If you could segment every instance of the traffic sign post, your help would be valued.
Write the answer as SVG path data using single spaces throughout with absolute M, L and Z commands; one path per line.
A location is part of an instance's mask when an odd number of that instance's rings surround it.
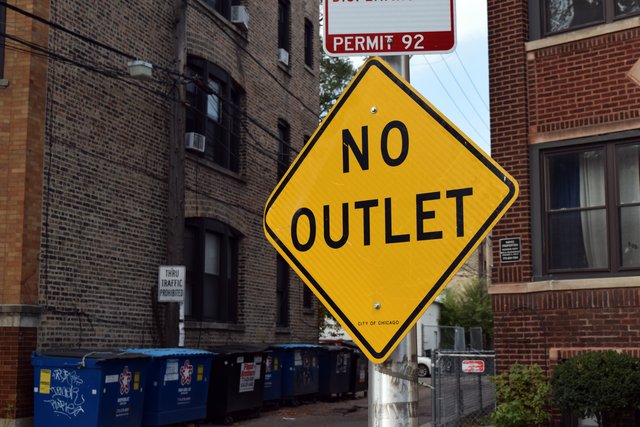
M 455 46 L 455 0 L 421 0 L 388 2 L 367 0 L 325 0 L 324 15 L 324 35 L 325 51 L 330 55 L 338 56 L 377 55 L 403 55 L 433 53 L 444 53 L 452 51 Z
M 272 193 L 265 207 L 264 226 L 267 238 L 353 338 L 371 361 L 379 363 L 385 360 L 517 197 L 517 184 L 505 171 L 432 106 L 401 77 L 378 58 L 372 58 L 364 64 Z

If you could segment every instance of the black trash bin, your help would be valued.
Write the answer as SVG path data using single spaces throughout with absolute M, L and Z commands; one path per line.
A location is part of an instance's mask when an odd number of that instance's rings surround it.
M 359 349 L 352 347 L 351 369 L 349 390 L 354 396 L 359 392 L 364 392 L 366 396 L 368 389 L 368 360 L 364 354 Z
M 213 422 L 220 423 L 227 425 L 232 424 L 235 418 L 258 417 L 263 404 L 263 395 L 265 364 L 264 352 L 266 348 L 258 346 L 237 345 L 213 347 L 209 349 L 213 354 L 211 377 L 209 385 L 209 395 L 207 407 L 208 418 Z
M 319 381 L 319 395 L 324 398 L 329 398 L 333 396 L 339 397 L 348 393 L 349 389 L 351 374 L 352 351 L 348 347 L 335 345 L 325 345 L 320 349 L 319 356 L 319 366 L 320 370 Z

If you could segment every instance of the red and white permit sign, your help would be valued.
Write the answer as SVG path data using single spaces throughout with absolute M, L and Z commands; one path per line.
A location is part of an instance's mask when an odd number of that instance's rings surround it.
M 484 373 L 485 369 L 485 364 L 483 360 L 463 360 L 462 363 L 462 371 L 465 373 Z
M 455 44 L 455 5 L 453 0 L 325 0 L 324 21 L 324 43 L 327 54 L 334 56 L 354 56 L 420 54 L 429 53 L 444 53 L 453 51 Z

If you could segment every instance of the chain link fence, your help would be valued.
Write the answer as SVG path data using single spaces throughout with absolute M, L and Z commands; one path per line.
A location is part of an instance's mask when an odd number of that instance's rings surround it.
M 460 426 L 467 427 L 486 426 L 491 424 L 490 415 L 495 409 L 495 387 L 490 380 L 490 376 L 495 375 L 495 352 L 461 351 L 454 351 L 434 350 L 432 356 L 433 370 L 432 375 L 433 395 L 433 427 L 439 427 Z

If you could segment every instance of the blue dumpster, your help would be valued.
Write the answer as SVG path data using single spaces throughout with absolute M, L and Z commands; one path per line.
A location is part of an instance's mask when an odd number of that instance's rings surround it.
M 142 426 L 158 426 L 206 419 L 207 409 L 207 398 L 211 367 L 212 353 L 203 350 L 179 348 L 161 348 L 159 349 L 126 349 L 127 352 L 144 354 L 150 357 L 149 369 L 145 385 L 145 393 Z
M 212 365 L 212 376 L 208 404 L 208 419 L 217 422 L 222 422 L 227 425 L 231 424 L 235 418 L 241 418 L 259 416 L 263 403 L 263 396 L 265 372 L 265 362 L 264 353 L 265 347 L 246 345 L 226 345 L 209 349 L 214 353 Z
M 269 348 L 265 352 L 265 373 L 264 384 L 263 401 L 266 406 L 278 406 L 282 393 L 282 362 L 284 349 Z
M 352 351 L 347 347 L 335 345 L 324 345 L 319 352 L 319 368 L 320 366 L 319 394 L 324 397 L 340 396 L 349 392 L 350 379 L 351 375 L 351 365 Z
M 272 346 L 273 349 L 282 350 L 282 377 L 281 400 L 295 405 L 300 403 L 301 400 L 315 400 L 319 390 L 319 364 L 318 359 L 321 346 L 310 344 L 281 344 Z
M 32 357 L 32 364 L 34 368 L 34 427 L 137 427 L 141 426 L 144 397 L 143 393 L 149 357 L 141 354 L 105 351 L 76 350 L 56 350 L 44 352 L 33 352 Z

